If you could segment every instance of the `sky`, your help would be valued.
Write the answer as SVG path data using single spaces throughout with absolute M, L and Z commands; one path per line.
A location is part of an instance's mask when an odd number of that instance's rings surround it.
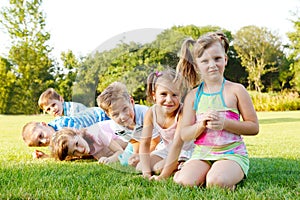
M 173 0 L 171 1 L 157 0 L 146 1 L 140 0 L 51 0 L 43 0 L 42 8 L 46 16 L 46 29 L 51 35 L 50 43 L 54 48 L 53 54 L 58 57 L 62 51 L 72 50 L 74 54 L 83 56 L 92 52 L 97 48 L 103 47 L 117 39 L 127 37 L 136 38 L 136 41 L 143 40 L 151 40 L 159 31 L 170 28 L 173 26 L 183 26 L 192 24 L 200 27 L 208 25 L 217 26 L 230 30 L 233 34 L 244 26 L 253 25 L 260 27 L 265 27 L 277 33 L 286 41 L 286 32 L 294 31 L 293 24 L 289 19 L 295 19 L 291 13 L 300 10 L 300 0 L 278 0 L 274 1 L 264 0 L 215 0 L 211 1 L 205 0 Z M 9 40 L 7 35 L 0 29 L 0 56 L 7 55 L 9 47 Z M 3 4 L 4 0 L 1 0 L 1 7 L 6 4 Z

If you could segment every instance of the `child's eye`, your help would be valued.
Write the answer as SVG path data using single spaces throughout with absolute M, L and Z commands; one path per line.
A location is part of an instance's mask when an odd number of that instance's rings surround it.
M 201 60 L 200 62 L 204 64 L 208 63 L 208 60 Z
M 117 118 L 118 116 L 118 114 L 112 114 L 113 119 L 114 118 Z
M 38 135 L 39 136 L 37 137 L 42 139 L 44 136 L 43 132 L 42 132 Z

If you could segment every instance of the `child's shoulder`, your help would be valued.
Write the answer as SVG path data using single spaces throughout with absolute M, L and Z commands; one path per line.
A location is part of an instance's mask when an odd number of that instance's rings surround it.
M 225 89 L 229 89 L 233 91 L 236 91 L 245 90 L 245 88 L 242 84 L 235 82 L 229 81 L 227 80 L 225 85 Z

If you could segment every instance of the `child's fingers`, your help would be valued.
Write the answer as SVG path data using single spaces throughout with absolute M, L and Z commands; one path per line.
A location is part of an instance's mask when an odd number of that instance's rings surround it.
M 110 160 L 106 157 L 101 157 L 98 161 L 98 163 L 103 164 L 107 164 L 109 161 Z

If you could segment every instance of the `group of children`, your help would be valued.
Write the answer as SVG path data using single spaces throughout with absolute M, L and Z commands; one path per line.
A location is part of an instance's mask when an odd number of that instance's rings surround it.
M 151 107 L 135 104 L 133 99 L 129 94 L 124 84 L 117 82 L 110 84 L 97 98 L 97 103 L 99 107 L 87 108 L 75 102 L 64 102 L 62 98 L 51 89 L 44 92 L 39 101 L 40 107 L 46 112 L 58 117 L 53 121 L 47 124 L 43 122 L 31 122 L 25 125 L 22 132 L 24 141 L 30 146 L 50 146 L 52 157 L 63 160 L 75 157 L 92 156 L 103 164 L 120 161 L 124 165 L 131 165 L 141 172 L 143 177 L 153 180 L 160 180 L 169 177 L 175 172 L 173 180 L 179 184 L 187 186 L 216 186 L 233 189 L 237 183 L 247 176 L 249 165 L 249 160 L 245 144 L 241 135 L 256 135 L 259 130 L 258 120 L 250 96 L 242 85 L 224 79 L 224 71 L 228 61 L 227 53 L 229 45 L 227 38 L 221 31 L 203 35 L 196 41 L 189 39 L 182 44 L 182 56 L 177 66 L 177 72 L 169 69 L 159 72 L 154 72 L 149 75 L 147 81 L 147 95 L 148 101 L 154 103 Z M 42 157 L 47 155 L 37 151 L 36 157 Z M 188 93 L 187 86 L 192 88 Z

